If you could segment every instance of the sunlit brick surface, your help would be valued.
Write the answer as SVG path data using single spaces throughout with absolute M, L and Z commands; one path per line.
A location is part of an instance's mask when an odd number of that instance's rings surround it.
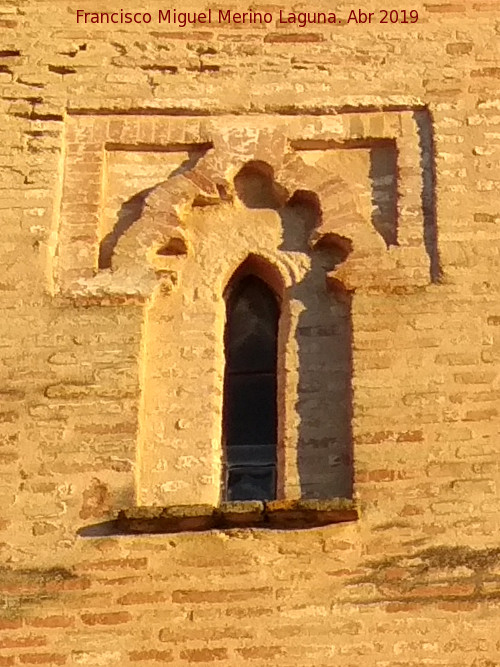
M 107 4 L 11 0 L 0 7 L 1 308 L 0 467 L 0 665 L 210 665 L 254 667 L 492 667 L 499 663 L 500 580 L 498 466 L 500 323 L 499 236 L 500 204 L 500 11 L 497 1 L 415 2 L 405 10 L 419 12 L 416 23 L 381 23 L 382 10 L 403 11 L 369 0 L 363 8 L 320 2 L 304 11 L 334 13 L 343 24 L 279 24 L 278 15 L 294 8 L 272 4 L 250 9 L 274 14 L 272 24 L 207 23 L 185 26 L 158 22 L 159 2 L 129 8 L 155 17 L 150 24 L 103 25 L 77 22 L 76 11 L 120 11 Z M 224 286 L 249 255 L 282 298 L 279 375 L 279 497 L 354 496 L 360 519 L 311 530 L 269 531 L 259 529 L 154 535 L 106 535 L 106 525 L 123 508 L 155 504 L 220 502 Z M 370 23 L 346 22 L 352 10 L 375 14 Z M 101 536 L 83 537 L 78 532 L 94 526 Z M 209 10 L 196 0 L 185 11 Z

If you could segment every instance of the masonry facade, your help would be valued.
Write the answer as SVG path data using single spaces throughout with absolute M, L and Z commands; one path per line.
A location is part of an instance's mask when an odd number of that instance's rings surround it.
M 13 0 L 0 8 L 1 155 L 2 363 L 0 465 L 0 665 L 294 665 L 443 666 L 491 667 L 499 662 L 499 403 L 500 321 L 498 259 L 500 205 L 500 11 L 496 2 L 414 2 L 419 21 L 404 24 L 402 9 L 366 4 L 372 23 L 291 24 L 97 25 L 77 23 L 77 4 Z M 149 508 L 191 507 L 194 527 L 206 508 L 219 508 L 224 495 L 224 335 L 227 287 L 240 270 L 265 282 L 279 300 L 277 376 L 277 508 L 300 501 L 347 499 L 348 513 L 320 528 L 225 527 L 202 531 L 119 533 L 114 520 L 123 509 L 150 522 Z M 334 8 L 319 4 L 317 9 L 346 19 L 354 8 L 344 3 Z M 249 9 L 277 15 L 292 8 L 275 5 Z M 382 9 L 398 12 L 398 22 L 381 24 Z M 162 7 L 154 3 L 136 10 L 156 15 Z M 114 9 L 85 3 L 88 13 Z M 195 1 L 192 12 L 208 9 Z

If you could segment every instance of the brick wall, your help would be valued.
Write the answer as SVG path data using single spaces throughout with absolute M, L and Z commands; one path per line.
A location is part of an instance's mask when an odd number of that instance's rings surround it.
M 498 462 L 500 320 L 497 229 L 500 218 L 500 11 L 497 2 L 413 2 L 420 18 L 416 24 L 346 23 L 352 5 L 320 3 L 305 10 L 335 12 L 342 25 L 208 25 L 183 28 L 166 24 L 106 26 L 76 23 L 76 10 L 106 11 L 105 4 L 16 0 L 1 5 L 0 90 L 1 323 L 0 496 L 0 665 L 93 665 L 204 664 L 264 666 L 327 665 L 492 667 L 500 662 L 498 633 L 500 582 Z M 136 505 L 142 481 L 167 485 L 180 474 L 174 460 L 148 462 L 148 410 L 145 392 L 155 367 L 181 372 L 183 383 L 161 385 L 184 392 L 197 385 L 202 364 L 220 380 L 223 362 L 213 338 L 200 343 L 196 335 L 221 330 L 223 318 L 212 298 L 219 266 L 229 279 L 234 262 L 210 265 L 229 241 L 217 226 L 230 220 L 239 238 L 264 227 L 262 252 L 270 259 L 286 213 L 246 207 L 233 181 L 243 163 L 263 158 L 273 164 L 275 182 L 292 196 L 296 188 L 318 193 L 323 221 L 313 223 L 324 236 L 352 239 L 354 250 L 330 278 L 330 303 L 339 304 L 338 286 L 350 293 L 352 470 L 360 520 L 308 531 L 237 530 L 193 534 L 82 537 L 77 531 L 113 519 L 119 509 Z M 220 439 L 217 391 L 191 399 L 196 424 L 177 423 L 178 439 L 196 451 L 180 452 L 193 498 L 216 499 Z M 175 173 L 194 174 L 207 152 L 225 147 L 229 200 L 204 190 L 204 206 L 181 208 L 170 186 L 149 190 Z M 188 252 L 135 261 L 137 221 L 160 220 L 171 211 Z M 277 127 L 284 144 L 263 156 L 243 140 Z M 189 333 L 175 361 L 155 343 L 150 316 L 168 345 L 177 344 L 181 327 Z M 344 188 L 327 201 L 322 184 L 312 173 L 325 172 Z M 168 419 L 187 419 L 180 396 L 169 397 Z M 290 496 L 301 492 L 293 464 L 287 470 Z M 291 277 L 304 265 L 302 244 L 289 264 Z M 362 9 L 380 19 L 383 6 L 371 0 Z M 291 171 L 277 163 L 292 156 L 303 161 Z M 156 16 L 162 6 L 153 2 L 136 8 Z M 213 229 L 220 230 L 200 244 L 197 230 Z M 259 11 L 290 12 L 291 6 L 266 6 Z M 118 220 L 125 232 L 119 241 L 111 236 Z M 157 355 L 148 371 L 147 350 Z M 311 426 L 307 439 L 321 439 Z M 294 431 L 288 422 L 292 458 Z M 213 357 L 196 357 L 206 347 Z

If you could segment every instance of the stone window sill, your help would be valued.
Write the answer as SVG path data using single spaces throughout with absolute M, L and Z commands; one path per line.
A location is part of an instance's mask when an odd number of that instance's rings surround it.
M 226 502 L 217 507 L 209 505 L 193 505 L 162 507 L 137 507 L 120 510 L 116 519 L 105 524 L 107 534 L 161 534 L 233 529 L 256 528 L 272 530 L 296 530 L 313 528 L 357 520 L 359 515 L 353 500 L 341 498 L 326 500 L 277 500 L 265 502 L 256 501 L 240 502 Z M 78 531 L 83 536 L 102 535 L 97 526 L 89 526 Z

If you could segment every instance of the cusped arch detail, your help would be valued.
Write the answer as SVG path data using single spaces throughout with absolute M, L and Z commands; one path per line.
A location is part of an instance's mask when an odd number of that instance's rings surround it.
M 234 180 L 239 171 L 251 162 L 269 166 L 269 172 L 280 191 L 284 207 L 299 193 L 306 194 L 317 203 L 317 222 L 309 238 L 310 247 L 336 245 L 337 238 L 348 239 L 350 256 L 344 264 L 352 257 L 386 253 L 385 242 L 367 219 L 362 216 L 356 195 L 345 180 L 323 168 L 307 164 L 301 157 L 289 149 L 283 135 L 279 137 L 263 129 L 246 138 L 243 131 L 214 142 L 214 147 L 190 170 L 156 185 L 147 196 L 142 215 L 118 240 L 113 259 L 113 271 L 143 274 L 154 271 L 153 259 L 162 248 L 171 248 L 170 254 L 189 254 L 189 230 L 186 225 L 186 218 L 193 206 L 218 204 L 236 197 Z M 335 279 L 345 283 L 348 290 L 357 287 L 345 279 L 348 264 Z
M 281 301 L 284 297 L 285 290 L 294 282 L 295 277 L 288 266 L 277 256 L 272 257 L 267 254 L 259 253 L 249 253 L 243 258 L 235 258 L 235 261 L 229 264 L 226 272 L 222 277 L 220 288 L 220 293 L 225 294 L 231 282 L 235 280 L 235 277 L 240 278 L 249 275 L 254 275 L 268 285 Z

